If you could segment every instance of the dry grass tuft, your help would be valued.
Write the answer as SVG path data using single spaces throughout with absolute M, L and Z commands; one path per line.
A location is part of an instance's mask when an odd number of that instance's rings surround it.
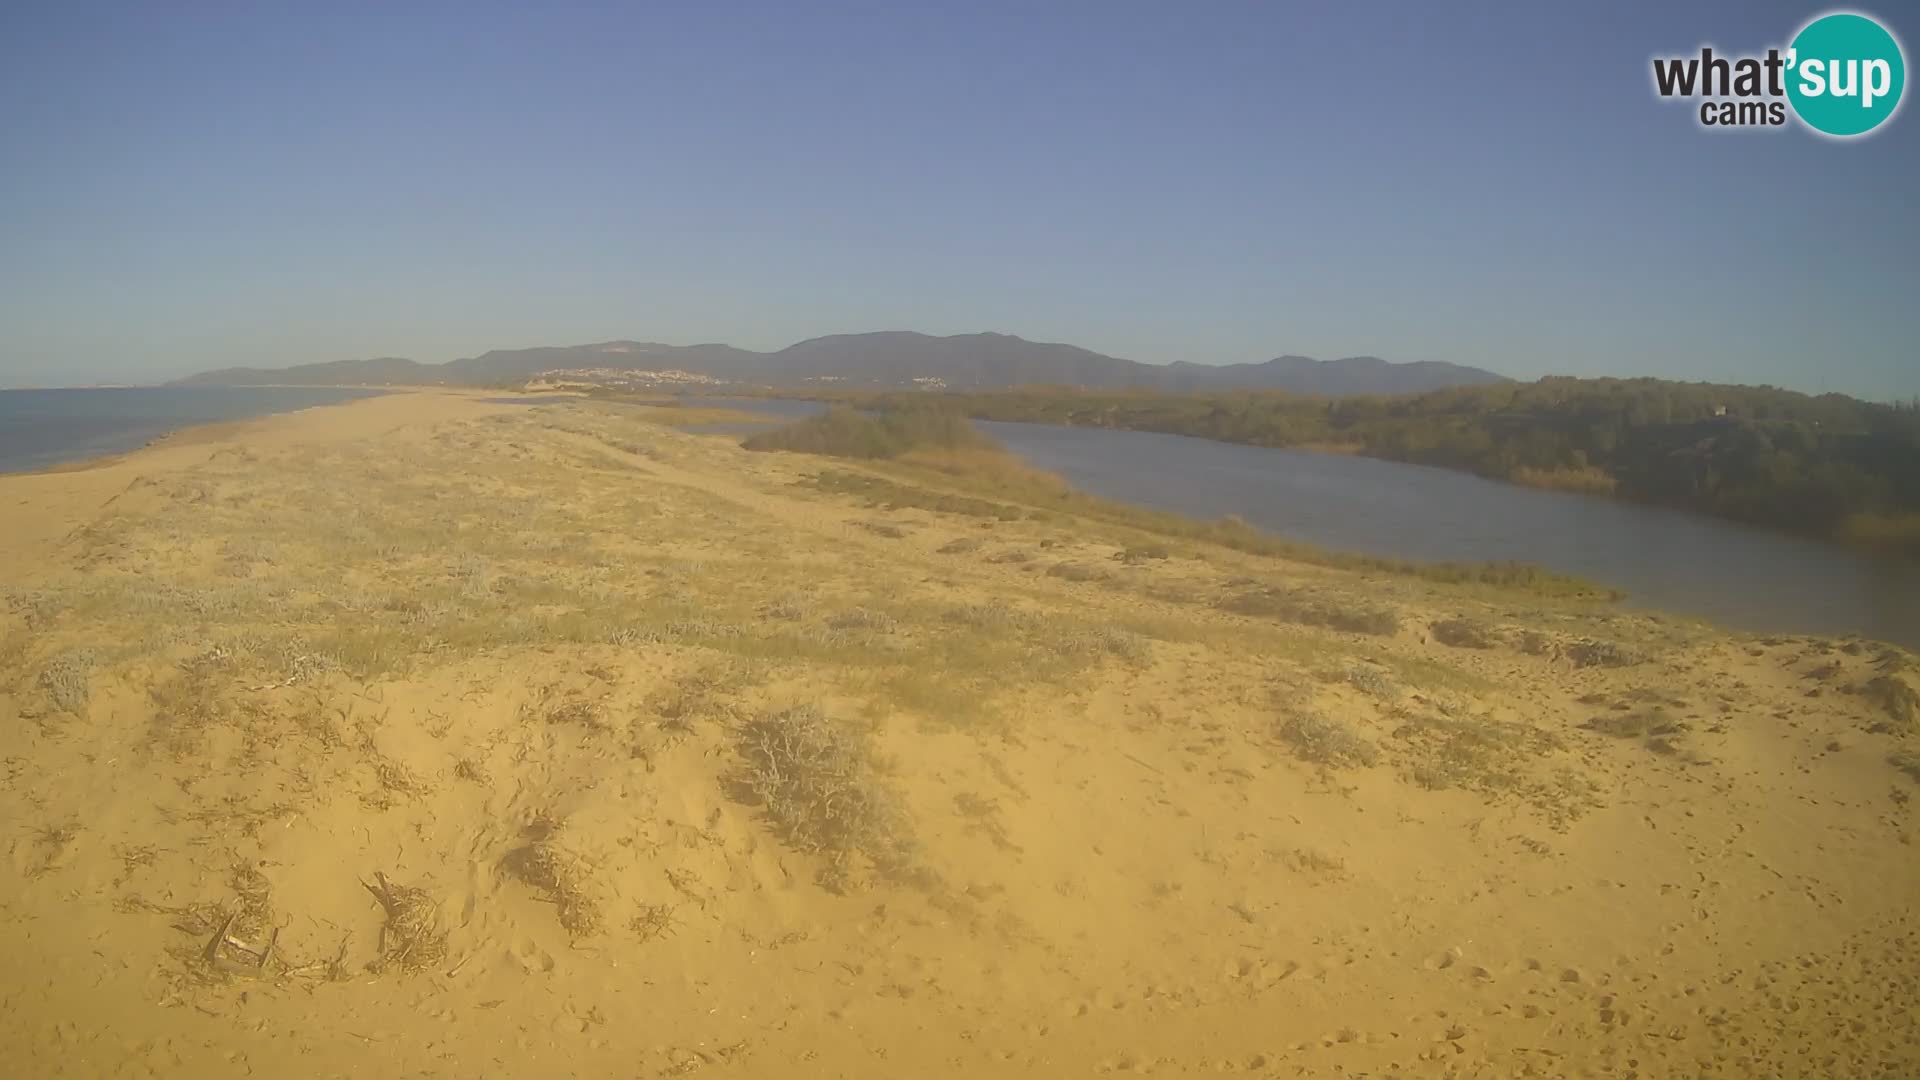
M 1578 667 L 1598 667 L 1619 668 L 1631 666 L 1644 662 L 1644 657 L 1624 646 L 1615 643 L 1586 639 L 1566 646 L 1562 653 Z
M 997 600 L 984 604 L 979 604 L 950 608 L 942 613 L 942 621 L 952 625 L 971 629 L 1004 632 L 1026 629 L 1038 624 L 1037 618 L 1002 601 Z
M 148 693 L 153 709 L 149 724 L 148 740 L 150 746 L 167 751 L 177 759 L 199 752 L 209 728 L 230 720 L 230 707 L 226 698 L 215 690 L 213 670 L 205 667 L 186 668 L 182 675 L 149 686 Z
M 1335 674 L 1334 678 L 1372 697 L 1389 701 L 1400 697 L 1402 688 L 1389 672 L 1373 666 L 1355 665 Z
M 796 483 L 825 492 L 864 498 L 869 506 L 888 510 L 917 509 L 1005 521 L 1016 521 L 1030 516 L 1029 512 L 1003 503 L 940 491 L 859 473 L 828 469 L 811 479 Z
M 1493 628 L 1480 621 L 1462 617 L 1436 621 L 1430 625 L 1434 639 L 1442 644 L 1458 648 L 1489 649 L 1496 647 L 1501 641 Z
M 1518 794 L 1550 813 L 1578 814 L 1573 795 L 1561 782 L 1546 783 L 1537 779 L 1538 761 L 1563 745 L 1553 734 L 1530 726 L 1468 715 L 1405 715 L 1393 734 L 1397 756 L 1407 763 L 1407 772 L 1418 785 L 1435 790 L 1459 788 L 1494 796 Z
M 1146 665 L 1152 660 L 1152 650 L 1148 639 L 1137 633 L 1123 629 L 1105 626 L 1096 626 L 1085 629 L 1065 630 L 1047 641 L 1047 647 L 1058 655 L 1071 658 L 1096 660 L 1110 656 L 1136 666 Z
M 416 799 L 431 795 L 435 789 L 433 783 L 399 760 L 379 755 L 372 760 L 379 791 L 370 797 L 372 802 L 384 808 L 391 805 L 394 799 Z
M 811 613 L 813 606 L 805 596 L 797 594 L 789 594 L 769 602 L 761 608 L 761 614 L 767 618 L 789 621 L 797 621 L 805 618 Z
M 739 784 L 759 802 L 785 842 L 801 851 L 827 857 L 829 882 L 847 880 L 854 856 L 864 857 L 876 871 L 886 875 L 904 870 L 911 860 L 913 845 L 910 822 L 897 795 L 878 778 L 867 740 L 829 720 L 816 706 L 797 705 L 752 719 L 740 727 L 735 746 L 743 764 Z
M 1920 752 L 1909 750 L 1896 751 L 1888 757 L 1888 762 L 1916 783 L 1920 783 Z
M 890 522 L 880 521 L 858 521 L 853 523 L 857 527 L 879 536 L 891 539 L 902 539 L 910 535 L 908 529 Z
M 39 860 L 26 871 L 27 878 L 38 878 L 55 869 L 72 843 L 79 835 L 82 829 L 76 820 L 57 825 L 43 826 L 35 830 L 32 846 Z
M 641 904 L 637 913 L 629 921 L 629 928 L 642 944 L 673 934 L 678 925 L 673 906 L 665 904 Z
M 576 938 L 593 934 L 602 927 L 601 907 L 592 890 L 591 863 L 560 844 L 561 822 L 543 815 L 532 822 L 526 830 L 527 843 L 508 854 L 501 865 L 508 873 L 543 893 L 557 907 L 559 923 Z
M 1526 655 L 1543 657 L 1555 655 L 1557 648 L 1552 639 L 1546 634 L 1536 630 L 1525 630 L 1520 633 L 1516 643 L 1516 648 Z
M 899 621 L 887 613 L 863 607 L 857 607 L 830 617 L 827 621 L 828 628 L 840 631 L 859 631 L 884 634 L 896 632 L 899 628 Z
M 1343 876 L 1346 870 L 1345 859 L 1314 849 L 1301 848 L 1284 853 L 1284 861 L 1289 867 L 1297 872 L 1308 873 L 1331 877 Z
M 1598 716 L 1581 725 L 1585 729 L 1618 738 L 1667 738 L 1684 734 L 1688 725 L 1662 708 L 1656 707 L 1644 712 L 1615 712 Z
M 1279 737 L 1289 744 L 1298 758 L 1317 764 L 1339 768 L 1369 766 L 1378 760 L 1380 750 L 1349 723 L 1314 712 L 1296 712 L 1279 723 L 1277 731 Z
M 1886 713 L 1886 719 L 1873 725 L 1875 730 L 1903 733 L 1920 732 L 1920 691 L 1898 673 L 1882 674 L 1866 684 L 1865 690 L 1866 696 Z
M 39 674 L 39 683 L 51 702 L 60 709 L 77 715 L 84 711 L 91 697 L 91 675 L 95 665 L 95 656 L 91 650 L 80 649 L 59 654 Z
M 1276 586 L 1249 589 L 1216 603 L 1219 609 L 1239 614 L 1267 617 L 1286 622 L 1378 636 L 1390 636 L 1399 629 L 1400 615 L 1391 608 L 1367 604 L 1349 604 L 1301 594 Z
M 437 966 L 447 958 L 447 932 L 441 927 L 438 903 L 423 889 L 393 884 L 381 873 L 376 873 L 377 886 L 361 882 L 386 912 L 379 944 L 379 956 L 368 968 L 378 972 L 393 966 L 413 973 Z
M 1116 560 L 1131 565 L 1151 561 L 1164 561 L 1171 557 L 1171 549 L 1162 544 L 1128 545 L 1114 556 Z

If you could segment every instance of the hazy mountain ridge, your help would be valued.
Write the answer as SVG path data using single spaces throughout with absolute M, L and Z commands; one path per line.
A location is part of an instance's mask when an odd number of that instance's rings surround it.
M 1272 389 L 1324 395 L 1419 392 L 1443 387 L 1507 382 L 1508 378 L 1481 369 L 1440 362 L 1394 363 L 1370 356 L 1321 361 L 1291 355 L 1260 363 L 1209 365 L 1180 362 L 1160 366 L 1109 356 L 1068 344 L 1033 342 L 1009 334 L 983 333 L 938 337 L 904 330 L 816 337 L 767 354 L 716 343 L 681 346 L 629 341 L 494 351 L 437 365 L 396 358 L 328 362 L 277 369 L 229 368 L 179 379 L 175 385 L 487 383 L 518 379 L 560 369 L 678 370 L 741 382 L 788 386 L 825 381 L 865 387 L 905 386 L 935 381 L 952 388 L 979 389 L 1041 384 L 1110 388 L 1138 387 L 1168 390 Z

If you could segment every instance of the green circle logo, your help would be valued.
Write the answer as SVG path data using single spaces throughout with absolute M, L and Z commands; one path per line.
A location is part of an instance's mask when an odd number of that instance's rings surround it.
M 1888 30 L 1869 17 L 1851 13 L 1835 13 L 1818 18 L 1803 28 L 1791 43 L 1788 56 L 1788 96 L 1795 113 L 1810 127 L 1829 136 L 1850 137 L 1868 133 L 1892 116 L 1899 106 L 1904 88 L 1904 57 L 1899 44 Z

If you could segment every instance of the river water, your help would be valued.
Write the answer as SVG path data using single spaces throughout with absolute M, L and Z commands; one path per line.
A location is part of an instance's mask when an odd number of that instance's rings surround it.
M 1058 473 L 1080 490 L 1102 497 L 1203 518 L 1233 514 L 1274 534 L 1334 549 L 1417 560 L 1516 561 L 1535 564 L 1624 590 L 1631 605 L 1705 618 L 1723 626 L 1763 632 L 1859 635 L 1920 648 L 1920 564 L 1681 511 L 1618 500 L 1519 487 L 1449 470 L 1349 456 L 1245 446 L 1167 434 L 1004 422 L 978 422 L 981 429 L 1032 465 Z M 793 418 L 820 411 L 810 402 L 716 400 L 701 402 Z

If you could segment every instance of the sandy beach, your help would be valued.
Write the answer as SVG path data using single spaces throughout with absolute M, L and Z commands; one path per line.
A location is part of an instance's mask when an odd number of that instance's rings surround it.
M 20 1077 L 847 1077 L 1159 1075 L 1557 1077 L 1920 1075 L 1920 865 L 1913 846 L 1920 781 L 1920 661 L 1877 642 L 1732 635 L 1676 618 L 1312 567 L 1016 508 L 852 496 L 819 477 L 864 468 L 676 430 L 671 409 L 490 403 L 480 394 L 422 390 L 193 431 L 89 468 L 0 478 L 0 845 L 0 1061 Z

